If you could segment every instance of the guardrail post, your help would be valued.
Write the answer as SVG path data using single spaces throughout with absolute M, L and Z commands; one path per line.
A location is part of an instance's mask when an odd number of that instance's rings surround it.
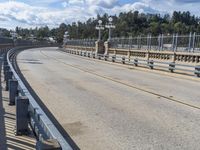
M 90 59 L 90 52 L 88 52 L 88 56 Z
M 25 96 L 18 96 L 20 97 L 16 97 L 15 101 L 16 105 L 16 135 L 20 135 L 27 134 L 28 130 L 28 111 L 29 99 Z
M 200 66 L 195 66 L 195 75 L 198 77 L 200 77 Z
M 151 60 L 147 62 L 149 64 L 147 64 L 151 70 L 152 69 L 154 68 L 154 62 L 155 61 Z
M 37 141 L 36 146 L 36 150 L 62 150 L 61 146 L 60 145 L 57 140 L 53 139 L 49 139 L 45 140 Z
M 13 74 L 12 71 L 6 71 L 6 75 L 5 73 L 6 79 L 6 83 L 5 90 L 8 91 L 9 87 L 9 80 L 12 79 Z
M 107 61 L 109 57 L 107 54 L 105 55 L 104 56 L 104 60 Z
M 122 59 L 122 63 L 125 64 L 125 57 L 123 55 Z
M 116 58 L 116 55 L 113 55 L 112 58 L 112 62 L 115 62 Z
M 92 56 L 94 59 L 96 54 L 94 52 L 93 54 L 92 52 Z
M 9 105 L 15 105 L 15 98 L 18 94 L 18 81 L 14 79 L 10 79 L 9 82 Z
M 175 63 L 173 62 L 169 64 L 169 68 L 170 72 L 172 72 L 173 73 L 175 69 Z
M 101 55 L 100 54 L 96 54 L 98 55 L 98 59 L 101 60 Z
M 136 59 L 138 58 L 134 59 L 134 65 L 137 66 L 138 66 L 138 59 Z
M 4 72 L 4 80 L 6 80 L 6 71 L 7 73 L 10 69 L 10 66 L 9 65 L 5 65 L 3 68 Z
M 86 57 L 87 53 L 85 51 L 84 53 L 84 57 Z

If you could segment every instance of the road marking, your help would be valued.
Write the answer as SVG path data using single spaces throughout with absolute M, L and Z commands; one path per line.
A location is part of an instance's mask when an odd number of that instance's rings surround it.
M 67 66 L 69 66 L 76 69 L 80 70 L 89 74 L 91 74 L 107 80 L 120 84 L 126 86 L 130 88 L 136 89 L 143 92 L 156 96 L 161 97 L 168 100 L 169 101 L 175 102 L 183 105 L 186 106 L 200 110 L 200 107 L 199 106 L 195 106 L 195 105 L 184 102 L 183 102 L 180 100 L 176 99 L 172 97 L 169 97 L 162 95 L 161 94 L 150 91 L 148 89 L 144 89 L 133 85 L 128 84 L 118 80 L 111 78 L 107 76 L 101 75 L 93 72 L 85 68 L 85 69 L 82 68 L 77 66 L 66 63 L 54 57 L 50 56 L 46 54 L 40 50 L 41 54 L 47 57 L 48 58 L 50 58 L 57 61 L 58 62 L 62 63 Z

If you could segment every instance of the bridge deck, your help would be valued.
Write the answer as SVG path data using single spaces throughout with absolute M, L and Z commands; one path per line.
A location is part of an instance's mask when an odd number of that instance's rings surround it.
M 82 149 L 128 149 L 178 149 L 182 150 L 193 149 L 198 149 L 200 146 L 200 137 L 199 133 L 200 129 L 200 111 L 199 90 L 200 88 L 199 79 L 190 80 L 189 78 L 185 79 L 180 76 L 170 76 L 166 73 L 164 74 L 157 71 L 148 71 L 140 70 L 127 66 L 122 66 L 105 62 L 101 62 L 97 60 L 89 60 L 89 58 L 85 58 L 57 51 L 53 48 L 42 48 L 24 51 L 18 55 L 18 62 L 21 70 L 32 87 L 63 127 L 71 136 L 80 147 Z

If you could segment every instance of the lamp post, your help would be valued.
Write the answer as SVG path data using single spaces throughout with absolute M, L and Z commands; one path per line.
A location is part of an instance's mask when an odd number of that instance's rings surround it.
M 14 47 L 16 45 L 17 33 L 14 31 L 10 33 L 12 38 L 14 42 Z
M 99 34 L 98 41 L 101 41 L 101 30 L 104 30 L 104 26 L 102 24 L 102 20 L 99 20 L 98 23 L 97 27 L 96 25 L 96 30 L 99 30 Z
M 69 37 L 68 31 L 65 32 L 63 38 L 64 36 L 63 42 L 64 46 L 67 42 L 67 38 Z
M 108 41 L 112 40 L 111 39 L 112 29 L 115 29 L 115 25 L 113 25 L 112 21 L 113 23 L 113 18 L 111 17 L 109 17 L 108 21 L 109 19 L 109 22 L 105 27 L 109 29 L 109 36 Z

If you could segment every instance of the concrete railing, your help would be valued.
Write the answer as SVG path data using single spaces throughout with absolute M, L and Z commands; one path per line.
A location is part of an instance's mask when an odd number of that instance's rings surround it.
M 138 50 L 129 50 L 119 49 L 109 48 L 107 54 L 120 55 L 126 56 L 130 58 L 132 57 L 139 58 L 146 58 L 148 60 L 152 59 L 155 60 L 167 60 L 173 62 L 177 62 L 194 63 L 200 63 L 200 53 L 194 53 L 176 52 L 169 52 L 165 51 L 161 52 L 156 51 Z
M 194 40 L 193 45 L 191 39 L 191 35 L 189 36 L 179 36 L 167 37 L 159 36 L 159 38 L 153 38 L 151 36 L 147 38 L 144 38 L 146 41 L 147 46 L 141 46 L 141 42 L 138 41 L 138 37 L 137 39 L 131 38 L 133 39 L 118 39 L 114 38 L 110 41 L 103 43 L 103 41 L 96 41 L 94 47 L 94 44 L 89 44 L 85 43 L 84 44 L 85 40 L 79 40 L 74 41 L 74 40 L 68 42 L 64 47 L 68 49 L 92 51 L 100 54 L 109 55 L 109 54 L 123 56 L 127 57 L 130 59 L 131 57 L 138 58 L 144 58 L 148 61 L 151 60 L 160 61 L 158 60 L 163 60 L 180 63 L 200 63 L 200 55 L 199 51 L 189 51 L 195 48 L 193 47 L 196 46 L 195 49 L 198 50 L 198 48 L 197 48 L 200 44 L 200 40 L 197 40 L 200 36 L 196 35 L 195 34 L 193 38 Z M 179 46 L 186 46 L 187 51 L 176 51 L 178 45 L 180 49 L 181 47 Z M 157 40 L 158 44 L 158 46 L 156 47 L 160 46 L 163 48 L 156 48 L 152 44 L 152 42 Z M 165 47 L 170 47 L 171 50 L 164 50 Z M 136 41 L 137 45 L 133 48 L 134 42 L 132 41 Z M 89 43 L 94 43 L 94 41 L 90 42 L 91 41 L 86 41 Z M 179 42 L 174 42 L 179 39 Z M 169 44 L 169 41 L 172 42 L 172 44 Z M 82 41 L 82 43 L 80 46 L 80 41 Z M 168 41 L 167 45 L 165 41 Z M 120 45 L 120 42 L 122 46 L 118 46 Z

